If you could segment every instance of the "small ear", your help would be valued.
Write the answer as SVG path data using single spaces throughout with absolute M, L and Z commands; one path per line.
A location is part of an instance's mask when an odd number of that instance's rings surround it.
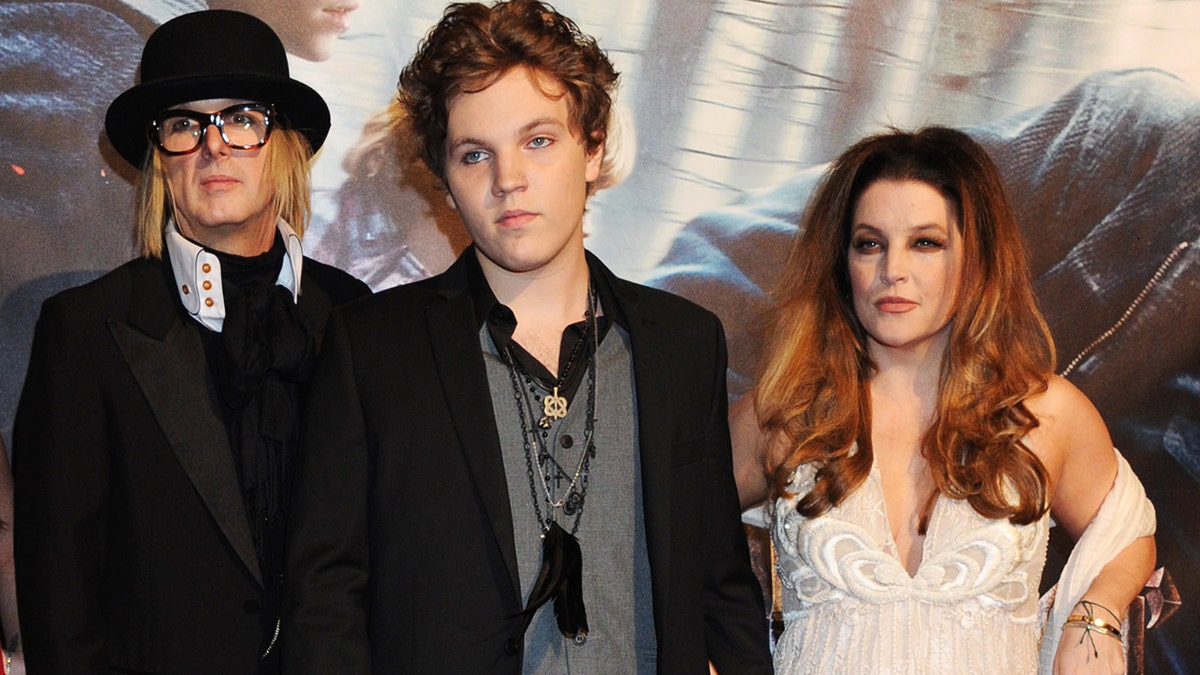
M 585 177 L 585 182 L 590 185 L 599 179 L 605 153 L 605 143 L 601 142 L 592 151 L 587 154 Z

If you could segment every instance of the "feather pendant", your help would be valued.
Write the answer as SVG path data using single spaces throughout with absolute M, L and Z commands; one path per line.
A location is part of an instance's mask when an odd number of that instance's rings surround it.
M 522 614 L 524 627 L 522 632 L 527 628 L 537 610 L 554 596 L 560 584 L 563 566 L 563 536 L 570 537 L 555 521 L 543 536 L 542 561 Z
M 555 522 L 551 529 L 557 528 L 562 534 L 561 575 L 553 606 L 560 632 L 566 637 L 577 641 L 581 638 L 586 638 L 588 631 L 586 611 L 582 593 L 582 556 L 579 544 L 575 537 L 563 530 Z
M 537 576 L 532 587 L 525 607 L 521 614 L 523 618 L 522 634 L 527 629 L 536 611 L 547 602 L 554 598 L 554 609 L 560 631 L 565 637 L 573 639 L 578 635 L 586 636 L 588 631 L 586 612 L 582 596 L 582 554 L 577 540 L 554 521 L 543 537 L 542 562 Z

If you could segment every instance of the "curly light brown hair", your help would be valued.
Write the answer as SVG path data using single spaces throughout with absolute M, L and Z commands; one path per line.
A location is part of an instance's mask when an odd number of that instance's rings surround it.
M 479 3 L 456 3 L 448 6 L 441 20 L 426 34 L 415 55 L 399 77 L 398 100 L 406 115 L 409 130 L 421 140 L 423 160 L 436 175 L 445 180 L 445 145 L 450 102 L 459 94 L 482 91 L 513 68 L 522 67 L 548 77 L 561 86 L 566 98 L 574 133 L 579 133 L 589 154 L 605 143 L 618 73 L 593 38 L 583 33 L 573 21 L 538 0 L 512 0 L 487 6 Z

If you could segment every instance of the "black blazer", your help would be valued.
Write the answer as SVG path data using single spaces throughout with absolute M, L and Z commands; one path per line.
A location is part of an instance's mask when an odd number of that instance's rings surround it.
M 30 673 L 256 673 L 264 640 L 263 585 L 227 436 L 209 377 L 198 328 L 177 300 L 168 263 L 139 258 L 88 284 L 47 299 L 36 328 L 31 360 L 14 427 L 15 513 L 15 553 L 23 645 Z M 367 287 L 338 269 L 305 259 L 299 307 L 319 331 L 334 306 L 368 293 Z
M 286 673 L 519 673 L 522 665 L 519 612 L 522 607 L 510 508 L 501 450 L 463 257 L 444 275 L 384 292 L 335 312 L 312 384 L 303 451 L 298 459 L 285 579 L 283 656 Z M 707 673 L 710 659 L 721 673 L 771 673 L 762 595 L 751 570 L 734 487 L 726 413 L 725 350 L 722 327 L 714 315 L 676 296 L 620 280 L 589 255 L 592 270 L 609 285 L 629 324 L 635 382 L 646 523 L 660 673 Z

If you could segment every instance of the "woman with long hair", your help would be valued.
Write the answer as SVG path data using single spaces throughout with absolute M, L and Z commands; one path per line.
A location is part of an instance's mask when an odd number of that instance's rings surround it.
M 894 131 L 862 140 L 834 161 L 808 209 L 778 289 L 757 387 L 734 408 L 733 432 L 740 496 L 744 507 L 771 497 L 786 627 L 775 654 L 778 672 L 1027 673 L 1042 672 L 1123 672 L 1120 619 L 1153 567 L 1154 513 L 1136 478 L 1120 458 L 1097 411 L 1078 389 L 1054 373 L 1054 345 L 1036 303 L 1018 230 L 997 171 L 983 149 L 962 132 L 933 126 L 914 133 Z M 1077 541 L 1047 619 L 1039 612 L 1038 593 L 1051 518 Z

